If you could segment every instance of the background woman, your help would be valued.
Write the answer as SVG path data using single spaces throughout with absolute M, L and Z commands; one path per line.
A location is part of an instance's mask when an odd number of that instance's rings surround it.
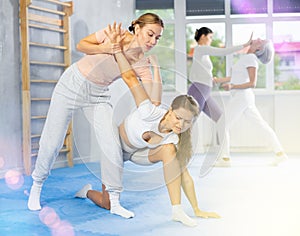
M 230 166 L 230 149 L 229 134 L 230 130 L 239 118 L 244 114 L 250 122 L 255 123 L 266 136 L 272 147 L 276 155 L 273 164 L 276 165 L 287 158 L 287 156 L 284 152 L 282 147 L 274 131 L 262 117 L 255 105 L 255 96 L 252 89 L 256 87 L 258 65 L 257 58 L 264 64 L 268 63 L 272 60 L 274 53 L 273 45 L 270 41 L 258 39 L 253 41 L 246 54 L 241 56 L 236 64 L 232 68 L 232 72 L 231 77 L 221 78 L 215 81 L 219 83 L 226 83 L 221 86 L 226 90 L 230 90 L 231 98 L 226 110 L 225 113 L 226 120 L 225 125 L 225 140 L 224 145 L 220 152 L 223 159 L 226 160 L 227 166 Z
M 193 96 L 197 101 L 201 110 L 210 118 L 217 123 L 218 136 L 220 144 L 222 143 L 224 132 L 224 119 L 220 119 L 222 115 L 223 111 L 215 100 L 211 95 L 213 84 L 215 78 L 212 74 L 213 66 L 209 56 L 224 56 L 233 53 L 242 49 L 250 44 L 252 36 L 246 44 L 242 45 L 224 48 L 219 48 L 210 46 L 212 42 L 213 35 L 213 31 L 207 27 L 203 27 L 196 30 L 194 39 L 195 39 L 198 45 L 194 48 L 193 61 L 190 71 L 189 79 L 192 83 L 188 90 L 188 94 Z
M 109 198 L 111 202 L 111 212 L 127 218 L 131 218 L 134 214 L 121 206 L 119 202 L 120 193 L 122 190 L 122 173 L 123 165 L 122 152 L 118 138 L 119 136 L 117 128 L 112 122 L 112 116 L 113 112 L 110 100 L 110 92 L 108 86 L 116 79 L 120 77 L 120 71 L 113 55 L 113 49 L 109 43 L 109 38 L 105 35 L 104 30 L 100 30 L 84 39 L 79 43 L 78 48 L 88 54 L 72 65 L 63 73 L 56 86 L 53 93 L 47 117 L 40 141 L 40 146 L 37 159 L 34 170 L 32 174 L 33 181 L 28 202 L 28 208 L 31 210 L 41 210 L 40 197 L 42 186 L 49 175 L 53 164 L 63 144 L 69 123 L 75 110 L 81 109 L 93 126 L 99 144 L 103 153 L 100 157 L 102 182 L 108 192 Z M 130 28 L 133 32 L 133 35 L 127 31 L 122 30 L 125 34 L 121 42 L 124 49 L 125 54 L 137 75 L 144 84 L 147 93 L 154 103 L 159 99 L 161 82 L 153 83 L 152 76 L 149 65 L 149 61 L 144 57 L 144 53 L 152 49 L 157 43 L 162 34 L 164 25 L 162 20 L 157 15 L 150 13 L 146 13 L 133 22 Z M 112 176 L 111 173 L 119 173 Z

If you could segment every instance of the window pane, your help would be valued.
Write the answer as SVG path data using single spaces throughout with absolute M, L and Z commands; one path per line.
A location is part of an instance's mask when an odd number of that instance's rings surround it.
M 253 39 L 261 38 L 262 39 L 266 39 L 266 28 L 265 24 L 234 24 L 232 27 L 232 37 L 233 45 L 238 45 L 243 44 L 248 41 L 252 32 L 253 32 Z M 266 65 L 259 63 L 259 67 L 257 77 L 257 83 L 256 87 L 259 88 L 266 88 Z M 240 55 L 234 55 L 234 63 L 238 60 L 239 56 Z M 247 51 L 243 51 L 244 54 Z
M 231 5 L 230 3 L 231 10 L 231 14 L 252 14 L 267 13 L 267 0 L 250 0 L 252 1 L 231 0 Z
M 174 20 L 174 9 L 154 9 L 148 10 L 150 9 L 146 9 L 144 10 L 137 10 L 135 11 L 136 15 L 136 17 L 138 17 L 143 14 L 150 12 L 158 15 L 164 22 L 164 24 L 166 20 Z
M 300 12 L 300 1 L 298 0 L 273 0 L 273 12 L 276 13 L 295 13 Z
M 176 71 L 175 66 L 175 62 L 174 33 L 174 24 L 166 24 L 164 28 L 164 31 L 159 43 L 148 53 L 157 55 L 159 64 L 161 68 L 161 75 L 163 82 L 163 89 L 164 91 L 175 90 L 175 73 Z
M 140 0 L 136 0 L 136 9 L 141 9 L 139 10 L 148 9 L 173 9 L 174 7 L 174 0 Z
M 152 10 L 147 9 L 143 10 L 136 10 L 136 18 L 143 14 L 149 12 L 155 13 L 161 17 L 164 21 L 164 29 L 163 34 L 157 45 L 148 53 L 157 55 L 160 67 L 161 67 L 161 73 L 163 85 L 163 90 L 165 91 L 176 90 L 175 85 L 175 53 L 174 44 L 175 40 L 174 35 L 175 34 L 174 29 L 174 24 L 166 24 L 164 19 L 174 19 L 174 9 L 166 9 L 162 10 L 158 9 Z
M 193 55 L 193 50 L 194 48 L 197 44 L 194 38 L 194 36 L 196 29 L 198 29 L 202 27 L 207 27 L 211 29 L 214 33 L 213 34 L 213 40 L 211 46 L 220 47 L 224 47 L 225 43 L 225 23 L 203 23 L 199 24 L 195 23 L 193 24 L 187 24 L 186 29 L 187 54 L 187 67 L 188 73 L 187 73 L 189 76 L 190 68 L 192 63 Z M 218 57 L 210 56 L 211 60 L 213 64 L 213 75 L 219 77 L 224 77 L 226 74 L 226 62 L 225 57 Z
M 194 16 L 201 15 L 199 16 L 208 15 L 224 15 L 225 13 L 224 0 L 186 0 L 186 16 Z
M 275 89 L 280 90 L 300 90 L 300 32 L 296 29 L 300 26 L 300 21 L 283 21 L 281 22 L 274 22 L 273 29 L 275 53 L 274 67 L 275 83 Z

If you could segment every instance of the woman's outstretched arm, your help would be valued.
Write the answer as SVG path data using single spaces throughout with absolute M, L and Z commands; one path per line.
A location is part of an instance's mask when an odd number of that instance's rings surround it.
M 202 211 L 199 209 L 196 195 L 194 184 L 194 182 L 187 169 L 184 169 L 181 175 L 181 182 L 183 190 L 193 209 L 196 216 L 204 218 L 220 218 L 220 216 L 216 213 L 212 212 L 208 212 Z
M 108 24 L 108 28 L 105 31 L 106 36 L 110 39 L 112 49 L 113 49 L 115 59 L 118 64 L 121 74 L 122 78 L 129 88 L 134 98 L 136 105 L 138 106 L 144 101 L 148 99 L 150 100 L 150 99 L 142 85 L 142 84 L 138 79 L 135 73 L 127 59 L 123 53 L 121 42 L 125 36 L 121 31 L 121 24 L 117 25 L 115 21 L 112 26 Z
M 115 58 L 119 66 L 120 72 L 121 72 L 122 78 L 129 88 L 134 98 L 136 105 L 138 106 L 144 101 L 148 99 L 150 100 L 141 82 L 138 80 L 136 75 L 134 71 L 121 50 L 120 52 L 115 53 Z
M 153 69 L 153 80 L 151 83 L 151 94 L 149 94 L 151 98 L 153 104 L 157 106 L 161 104 L 162 92 L 162 82 L 160 68 L 156 55 L 150 55 L 148 58 Z M 147 86 L 145 83 L 144 86 Z

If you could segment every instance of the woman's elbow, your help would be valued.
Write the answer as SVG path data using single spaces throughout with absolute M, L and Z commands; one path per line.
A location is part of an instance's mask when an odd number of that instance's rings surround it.
M 77 51 L 83 52 L 82 51 L 82 43 L 80 41 L 76 46 Z

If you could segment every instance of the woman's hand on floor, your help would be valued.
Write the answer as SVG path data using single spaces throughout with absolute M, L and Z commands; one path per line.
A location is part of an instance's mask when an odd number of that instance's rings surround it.
M 209 212 L 201 211 L 200 209 L 196 209 L 194 210 L 195 216 L 203 218 L 220 218 L 222 217 L 217 214 L 218 213 L 213 212 Z

